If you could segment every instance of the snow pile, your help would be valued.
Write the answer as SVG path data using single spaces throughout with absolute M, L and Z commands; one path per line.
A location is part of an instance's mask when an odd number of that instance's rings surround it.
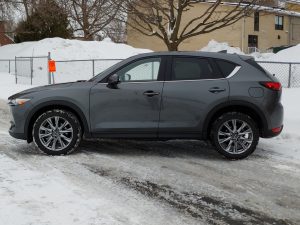
M 267 59 L 268 61 L 281 62 L 300 62 L 300 44 L 297 45 L 283 50 L 282 50 L 275 54 L 274 54 Z
M 7 100 L 8 97 L 14 94 L 30 88 L 32 88 L 35 86 L 20 84 L 15 85 L 15 76 L 11 75 L 12 74 L 0 72 L 0 99 Z
M 212 41 L 209 41 L 208 45 L 199 50 L 201 51 L 212 52 L 218 52 L 226 50 L 228 54 L 229 53 L 232 54 L 236 53 L 237 54 L 243 55 L 246 54 L 242 52 L 240 48 L 236 47 L 232 47 L 226 42 L 218 42 L 214 40 L 210 40 Z
M 54 75 L 56 83 L 76 81 L 77 80 L 86 80 L 91 78 L 119 61 L 118 59 L 124 59 L 137 54 L 151 52 L 150 50 L 144 49 L 140 49 L 124 44 L 118 44 L 113 42 L 109 39 L 105 39 L 102 41 L 87 41 L 71 40 L 59 38 L 49 38 L 38 41 L 30 42 L 25 42 L 17 44 L 7 45 L 0 48 L 0 72 L 9 72 L 9 65 L 8 61 L 1 61 L 1 59 L 13 59 L 17 56 L 18 57 L 44 56 L 44 58 L 34 58 L 32 63 L 33 71 L 31 72 L 31 63 L 29 58 L 19 60 L 18 59 L 16 65 L 13 60 L 10 65 L 10 70 L 13 75 L 17 70 L 18 78 L 18 82 L 25 84 L 42 85 L 48 84 L 48 73 L 47 56 L 49 51 L 51 54 L 51 58 L 57 61 L 67 61 L 69 62 L 57 62 L 56 67 L 57 70 Z M 103 59 L 117 59 L 115 60 L 101 60 Z M 70 61 L 71 60 L 84 60 L 82 61 Z M 93 61 L 91 59 L 100 59 Z M 31 74 L 32 72 L 32 82 L 31 79 Z
M 86 59 L 122 59 L 141 53 L 150 52 L 150 50 L 144 49 L 138 49 L 128 45 L 124 44 L 117 44 L 113 42 L 109 39 L 105 39 L 104 41 L 87 41 L 71 40 L 59 38 L 49 38 L 38 41 L 30 42 L 25 42 L 17 44 L 13 44 L 0 47 L 0 59 L 13 59 L 17 56 L 47 56 L 50 51 L 51 53 L 51 58 L 55 60 L 63 60 Z
M 226 42 L 218 42 L 214 40 L 210 40 L 212 41 L 209 41 L 208 45 L 199 50 L 201 51 L 212 52 L 228 51 L 227 52 L 227 53 L 232 54 L 246 55 L 239 47 L 235 47 L 231 46 Z M 249 55 L 255 58 L 255 60 L 259 61 L 262 60 L 269 60 L 267 59 L 275 54 L 273 53 L 263 53 L 256 52 L 249 54 Z

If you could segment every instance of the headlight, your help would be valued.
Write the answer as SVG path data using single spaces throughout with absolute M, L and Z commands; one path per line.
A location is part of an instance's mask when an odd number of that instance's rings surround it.
M 12 99 L 7 103 L 12 106 L 22 105 L 29 101 L 30 101 L 30 99 L 26 99 L 19 98 L 15 99 Z

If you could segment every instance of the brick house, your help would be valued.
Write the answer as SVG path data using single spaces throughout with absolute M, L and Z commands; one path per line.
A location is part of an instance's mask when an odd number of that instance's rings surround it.
M 6 30 L 5 21 L 0 21 L 0 46 L 6 45 L 8 44 L 12 44 L 15 42 L 6 34 Z
M 187 39 L 179 46 L 179 50 L 198 50 L 207 45 L 208 42 L 213 39 L 219 42 L 227 42 L 231 46 L 238 47 L 244 52 L 250 52 L 258 50 L 262 51 L 266 51 L 270 48 L 274 47 L 290 45 L 295 45 L 300 43 L 300 9 L 298 1 L 285 1 L 279 5 L 285 8 L 277 7 L 273 7 L 271 3 L 278 5 L 277 1 L 271 1 L 266 5 L 269 5 L 260 7 L 249 16 L 243 18 L 234 24 L 230 26 L 219 29 L 209 33 Z M 161 40 L 156 37 L 143 35 L 130 27 L 127 27 L 127 43 L 133 47 L 150 49 L 155 51 L 168 50 Z M 211 3 L 208 1 L 206 2 L 200 2 L 182 16 L 182 25 L 186 24 L 192 18 L 196 18 L 207 10 Z M 221 14 L 227 12 L 236 6 L 236 1 L 227 0 L 220 5 L 218 13 Z

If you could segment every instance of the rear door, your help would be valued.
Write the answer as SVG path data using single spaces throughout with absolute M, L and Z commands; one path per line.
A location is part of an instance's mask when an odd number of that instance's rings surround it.
M 159 126 L 159 137 L 162 138 L 174 137 L 181 138 L 187 137 L 191 138 L 201 138 L 202 126 L 207 112 L 219 103 L 228 101 L 229 91 L 229 87 L 227 79 L 225 79 L 214 60 L 209 58 L 197 57 L 188 57 L 174 56 L 170 58 L 168 77 L 164 85 Z

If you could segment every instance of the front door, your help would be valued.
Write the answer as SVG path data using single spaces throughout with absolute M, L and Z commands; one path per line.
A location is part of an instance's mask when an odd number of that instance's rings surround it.
M 200 138 L 201 136 L 202 128 L 206 114 L 211 108 L 220 103 L 228 100 L 229 91 L 229 87 L 227 79 L 224 79 L 224 75 L 220 73 L 221 71 L 216 69 L 216 65 L 213 59 L 192 57 L 179 57 L 175 56 L 172 61 L 172 69 L 168 69 L 170 75 L 164 85 L 159 127 L 159 138 Z
M 163 80 L 164 72 L 162 69 L 162 58 L 157 57 L 155 58 L 145 58 L 131 63 L 113 73 L 118 75 L 120 79 L 120 83 L 115 87 L 110 87 L 105 83 L 99 83 L 91 89 L 90 100 L 90 117 L 91 129 L 94 135 L 102 137 L 108 135 L 111 137 L 146 137 L 153 138 L 157 137 L 158 131 L 159 114 L 161 101 L 161 97 L 163 86 Z

